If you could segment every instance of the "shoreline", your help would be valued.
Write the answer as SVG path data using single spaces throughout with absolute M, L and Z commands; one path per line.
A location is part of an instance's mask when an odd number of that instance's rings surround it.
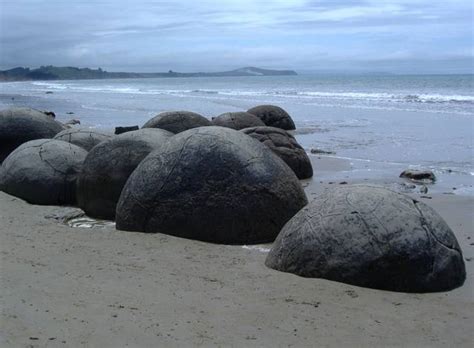
M 474 234 L 472 229 L 474 197 L 434 194 L 431 199 L 420 199 L 436 210 L 452 228 L 463 250 L 467 274 L 466 282 L 462 287 L 448 292 L 421 294 L 400 293 L 363 288 L 321 279 L 307 279 L 265 268 L 266 246 L 232 246 L 211 244 L 159 234 L 148 234 L 118 231 L 109 226 L 98 228 L 73 228 L 45 216 L 62 212 L 65 208 L 50 206 L 34 206 L 0 191 L 0 226 L 2 331 L 0 343 L 7 346 L 101 346 L 105 347 L 130 346 L 188 346 L 193 345 L 216 346 L 222 345 L 249 346 L 310 346 L 316 343 L 320 346 L 438 346 L 454 345 L 467 348 L 472 341 L 472 323 L 474 319 Z M 341 175 L 351 163 L 322 157 L 312 158 L 315 172 L 314 179 L 302 181 L 309 200 L 323 189 L 332 185 L 324 177 Z M 360 182 L 349 177 L 348 183 Z M 375 183 L 383 183 L 386 177 Z

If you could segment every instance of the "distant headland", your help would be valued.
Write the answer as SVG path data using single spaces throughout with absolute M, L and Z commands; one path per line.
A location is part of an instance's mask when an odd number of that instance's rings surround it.
M 298 75 L 294 70 L 274 70 L 251 67 L 246 67 L 224 72 L 205 72 L 185 73 L 175 72 L 171 70 L 167 72 L 149 73 L 117 72 L 108 72 L 100 68 L 96 69 L 72 67 L 41 66 L 40 68 L 33 69 L 21 67 L 0 71 L 0 81 L 18 81 L 41 80 L 69 80 L 92 79 L 138 78 L 165 78 L 188 77 L 217 77 L 240 76 L 277 76 Z

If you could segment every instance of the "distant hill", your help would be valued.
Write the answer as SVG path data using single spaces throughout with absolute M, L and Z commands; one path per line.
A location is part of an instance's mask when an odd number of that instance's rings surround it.
M 185 73 L 175 72 L 171 70 L 164 73 L 141 73 L 119 72 L 108 72 L 100 68 L 96 69 L 69 67 L 41 66 L 40 68 L 34 69 L 19 67 L 8 70 L 0 71 L 0 81 L 17 81 L 40 80 L 68 80 L 91 79 L 137 78 L 170 77 L 213 77 L 236 76 L 274 76 L 297 75 L 296 71 L 288 70 L 272 70 L 253 67 L 245 67 L 230 71 L 207 73 L 203 72 L 189 73 Z

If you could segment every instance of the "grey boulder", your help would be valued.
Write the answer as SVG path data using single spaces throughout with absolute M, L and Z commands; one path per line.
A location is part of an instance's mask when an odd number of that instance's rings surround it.
M 216 126 L 218 126 L 235 129 L 236 130 L 240 130 L 244 128 L 254 127 L 261 126 L 265 126 L 265 124 L 257 117 L 253 115 L 246 112 L 229 112 L 220 115 L 212 119 L 212 123 Z
M 100 143 L 89 152 L 86 158 L 81 172 L 78 177 L 77 188 L 77 194 L 78 206 L 84 210 L 91 217 L 114 220 L 116 205 L 123 187 L 130 175 L 141 161 L 152 151 L 161 146 L 173 134 L 161 129 L 147 128 L 120 134 Z
M 187 238 L 216 243 L 235 244 L 268 242 L 273 241 L 283 225 L 308 202 L 300 183 L 289 167 L 265 146 L 238 131 L 221 127 L 202 127 L 183 132 L 174 136 L 160 148 L 149 155 L 137 168 L 130 177 L 123 190 L 117 207 L 116 222 L 117 229 L 129 231 L 156 232 Z
M 462 252 L 452 231 L 443 219 L 430 207 L 405 195 L 379 187 L 357 185 L 351 186 L 347 185 L 328 190 L 295 215 L 285 226 L 277 238 L 266 260 L 266 265 L 274 269 L 307 277 L 322 278 L 370 288 L 407 292 L 432 292 L 449 290 L 461 286 L 466 276 Z
M 294 122 L 290 116 L 285 110 L 280 107 L 272 105 L 260 105 L 247 110 L 247 112 L 256 116 L 262 120 L 265 125 L 273 127 L 280 128 L 286 130 L 293 130 L 296 128 Z
M 166 112 L 162 112 L 145 123 L 142 128 L 157 128 L 164 129 L 175 134 L 194 128 L 208 126 L 212 125 L 208 119 L 201 115 L 193 112 L 185 111 L 170 111 Z
M 89 151 L 95 146 L 101 142 L 110 138 L 112 135 L 101 131 L 82 128 L 69 128 L 57 134 L 53 139 L 65 141 L 76 145 L 81 147 L 87 151 Z
M 54 120 L 54 118 L 40 111 L 28 108 L 11 108 L 0 111 L 0 164 L 15 148 L 28 141 L 38 139 L 52 138 L 58 133 L 65 129 L 62 124 Z
M 305 150 L 301 147 L 293 136 L 284 130 L 279 128 L 263 126 L 265 127 L 254 127 L 242 129 L 241 131 L 266 145 L 291 168 L 299 179 L 306 179 L 313 176 L 313 169 L 309 158 Z
M 87 153 L 84 149 L 77 146 L 63 141 L 50 139 L 39 139 L 23 143 L 5 159 L 0 170 L 0 190 L 25 200 L 32 204 L 51 205 L 71 205 L 75 203 L 76 199 L 75 193 L 76 179 Z

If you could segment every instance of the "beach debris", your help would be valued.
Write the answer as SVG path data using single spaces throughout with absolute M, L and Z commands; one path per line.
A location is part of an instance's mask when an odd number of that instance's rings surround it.
M 66 221 L 67 225 L 74 228 L 98 228 L 111 227 L 115 227 L 115 222 L 113 221 L 104 220 L 91 218 L 84 215 L 83 216 L 71 218 Z
M 137 125 L 135 126 L 133 126 L 115 127 L 115 131 L 114 134 L 117 135 L 122 134 L 128 132 L 139 130 L 139 126 Z
M 420 193 L 425 194 L 429 193 L 428 192 L 428 187 L 426 185 L 422 185 L 420 188 Z
M 311 148 L 310 151 L 311 154 L 319 154 L 334 155 L 335 153 L 336 152 L 321 150 L 322 149 Z
M 60 140 L 48 139 L 39 139 L 27 142 L 21 145 L 7 157 L 3 163 L 0 175 L 0 190 L 34 204 L 53 205 L 74 204 L 76 200 L 76 179 L 87 153 L 83 148 Z
M 346 185 L 349 183 L 347 181 L 343 181 L 338 183 L 341 185 Z
M 214 243 L 235 244 L 251 244 L 271 242 L 286 222 L 307 203 L 307 198 L 301 185 L 292 170 L 267 147 L 242 133 L 228 128 L 211 126 L 191 129 L 173 136 L 162 146 L 148 155 L 132 174 L 123 188 L 116 210 L 117 229 L 126 231 L 157 232 Z
M 263 123 L 267 126 L 279 128 L 286 130 L 295 130 L 295 126 L 294 122 L 289 114 L 285 110 L 280 107 L 273 105 L 260 105 L 247 110 L 247 112 L 256 116 L 263 121 Z
M 70 115 L 74 114 L 74 112 L 66 112 L 66 114 Z
M 0 163 L 15 149 L 22 144 L 28 141 L 38 139 L 46 139 L 54 137 L 56 134 L 65 129 L 63 125 L 41 111 L 28 108 L 11 108 L 0 111 Z
M 408 179 L 414 182 L 422 183 L 426 184 L 427 183 L 434 183 L 436 180 L 435 174 L 431 171 L 427 170 L 421 170 L 407 169 L 401 173 L 399 177 Z
M 53 91 L 46 91 L 45 94 L 53 94 Z
M 228 112 L 212 118 L 213 125 L 218 126 L 225 127 L 233 129 L 238 130 L 251 127 L 266 126 L 259 118 L 252 114 L 245 112 Z
M 466 275 L 462 252 L 454 234 L 444 220 L 429 206 L 410 197 L 378 186 L 356 185 L 334 187 L 325 191 L 299 212 L 286 224 L 278 236 L 265 262 L 268 267 L 277 270 L 296 274 L 304 277 L 323 278 L 359 286 L 387 290 L 409 292 L 432 292 L 449 290 L 461 286 L 464 282 Z
M 211 126 L 212 124 L 208 119 L 201 115 L 193 112 L 187 111 L 169 111 L 165 112 L 162 112 L 145 123 L 142 128 L 158 128 L 163 129 L 175 134 L 182 132 L 189 129 L 206 126 Z
M 308 156 L 303 148 L 298 143 L 294 137 L 286 131 L 280 128 L 262 126 L 264 127 L 258 127 L 244 128 L 241 131 L 264 144 L 267 146 L 291 168 L 299 179 L 306 179 L 313 176 L 313 169 Z
M 89 217 L 113 220 L 115 216 L 115 208 L 123 187 L 128 178 L 142 160 L 152 151 L 157 149 L 173 134 L 162 129 L 154 128 L 146 128 L 124 133 L 110 138 L 101 142 L 90 150 L 85 159 L 82 170 L 77 179 L 77 205 L 84 210 Z
M 96 145 L 105 140 L 109 139 L 112 135 L 105 132 L 83 128 L 71 128 L 61 132 L 56 135 L 53 139 L 65 141 L 67 142 L 81 147 L 87 151 L 89 151 Z

